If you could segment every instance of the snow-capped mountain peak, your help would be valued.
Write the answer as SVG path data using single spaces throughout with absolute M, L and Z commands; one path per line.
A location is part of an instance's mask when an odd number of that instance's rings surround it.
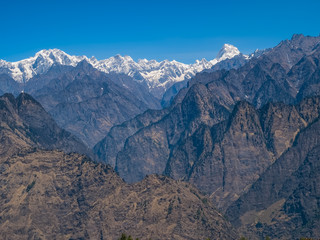
M 42 50 L 36 53 L 35 56 L 20 61 L 14 62 L 7 62 L 2 60 L 0 63 L 0 72 L 5 72 L 9 74 L 13 79 L 19 82 L 26 82 L 34 76 L 38 74 L 42 74 L 46 72 L 53 64 L 57 63 L 63 65 L 69 65 L 76 66 L 76 64 L 84 59 L 88 60 L 87 56 L 71 56 L 61 50 L 57 49 L 50 49 L 48 50 Z
M 240 52 L 237 47 L 234 46 L 230 44 L 224 44 L 217 55 L 216 59 L 219 61 L 222 61 L 226 59 L 230 59 L 234 57 L 235 56 L 240 54 Z
M 203 58 L 202 60 L 197 60 L 192 64 L 187 64 L 179 62 L 175 60 L 164 60 L 159 62 L 155 60 L 140 59 L 136 62 L 129 56 L 116 55 L 107 59 L 102 60 L 98 60 L 94 57 L 89 58 L 85 56 L 73 56 L 68 54 L 61 50 L 57 49 L 42 50 L 38 52 L 32 57 L 16 62 L 7 62 L 3 60 L 0 60 L 0 73 L 4 73 L 8 74 L 14 79 L 19 82 L 26 82 L 34 76 L 38 74 L 44 74 L 54 64 L 68 65 L 75 66 L 83 60 L 85 60 L 90 63 L 93 67 L 103 72 L 108 73 L 112 72 L 126 74 L 138 81 L 144 81 L 149 87 L 151 91 L 160 96 L 166 89 L 176 82 L 177 82 L 192 78 L 196 73 L 203 71 L 205 69 L 209 69 L 219 62 L 233 57 L 240 54 L 240 52 L 235 46 L 228 44 L 224 44 L 217 57 L 209 61 Z

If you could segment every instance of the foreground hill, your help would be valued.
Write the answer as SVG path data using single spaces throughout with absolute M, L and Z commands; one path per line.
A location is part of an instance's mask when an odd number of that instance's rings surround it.
M 151 176 L 136 184 L 132 185 L 125 184 L 112 169 L 102 164 L 93 163 L 85 157 L 75 154 L 66 154 L 56 151 L 49 151 L 27 150 L 1 162 L 1 171 L 0 180 L 1 184 L 0 209 L 0 229 L 2 238 L 19 239 L 116 239 L 124 232 L 143 239 L 237 239 L 237 235 L 228 222 L 213 208 L 212 204 L 193 187 L 185 183 L 175 181 L 165 177 Z

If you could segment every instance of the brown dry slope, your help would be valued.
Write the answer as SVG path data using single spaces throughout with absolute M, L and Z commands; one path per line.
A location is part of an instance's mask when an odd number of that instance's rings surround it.
M 58 151 L 43 151 L 33 149 L 25 150 L 14 156 L 1 161 L 0 172 L 0 231 L 3 239 L 117 239 L 123 231 L 141 239 L 236 239 L 237 235 L 228 222 L 213 207 L 211 203 L 194 188 L 188 184 L 175 181 L 165 177 L 150 176 L 135 185 L 128 185 L 108 166 L 91 162 L 88 158 L 77 154 L 68 154 Z

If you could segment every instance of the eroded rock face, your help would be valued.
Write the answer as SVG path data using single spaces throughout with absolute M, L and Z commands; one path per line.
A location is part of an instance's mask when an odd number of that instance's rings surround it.
M 311 119 L 304 119 L 297 109 L 300 109 L 302 105 L 306 108 L 306 101 L 296 106 L 288 105 L 281 103 L 274 104 L 270 103 L 260 110 L 256 110 L 252 105 L 246 102 L 240 102 L 235 107 L 229 119 L 212 127 L 204 125 L 197 130 L 194 134 L 187 138 L 182 142 L 173 147 L 164 173 L 176 179 L 183 179 L 193 183 L 202 190 L 210 195 L 210 196 L 220 209 L 224 210 L 253 184 L 263 172 L 284 152 L 292 145 L 295 138 L 299 131 L 305 127 L 310 123 Z M 316 113 L 319 106 L 316 102 L 320 99 L 315 97 L 313 101 L 309 101 L 309 110 Z
M 299 133 L 292 147 L 290 148 L 268 168 L 246 193 L 227 209 L 227 214 L 233 223 L 240 228 L 243 233 L 254 238 L 268 236 L 280 239 L 295 239 L 305 237 L 319 238 L 320 234 L 319 229 L 319 195 L 320 191 L 319 178 L 319 158 L 320 154 L 319 139 L 320 123 L 318 118 L 312 123 Z

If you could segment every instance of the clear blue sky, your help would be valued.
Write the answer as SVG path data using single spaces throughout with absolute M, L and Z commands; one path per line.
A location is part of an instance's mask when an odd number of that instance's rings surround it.
M 0 59 L 14 61 L 31 56 L 41 49 L 58 48 L 63 50 L 70 54 L 79 55 L 95 56 L 99 59 L 107 58 L 116 54 L 129 55 L 136 60 L 140 58 L 163 60 L 163 59 L 176 60 L 189 63 L 202 58 L 213 59 L 223 44 L 228 43 L 235 45 L 244 53 L 249 53 L 258 48 L 262 49 L 274 46 L 284 39 L 288 39 L 295 33 L 318 36 L 320 32 L 320 0 L 291 1 L 271 0 L 240 1 L 214 0 L 209 1 L 199 0 L 190 1 L 170 0 L 153 0 L 146 1 L 142 0 L 84 1 L 53 0 L 49 1 L 28 1 L 2 0 L 0 6 L 1 27 L 0 32 Z

